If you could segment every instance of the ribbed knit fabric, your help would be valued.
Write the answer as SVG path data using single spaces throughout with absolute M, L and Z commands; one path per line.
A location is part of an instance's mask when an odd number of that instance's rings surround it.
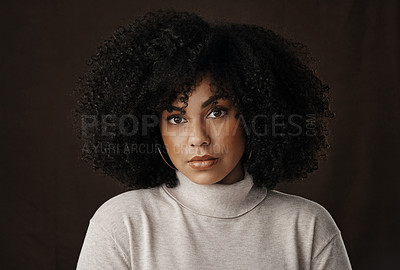
M 174 188 L 168 188 L 163 185 L 163 189 L 178 203 L 184 207 L 200 215 L 221 218 L 230 218 L 237 217 L 246 213 L 255 207 L 266 197 L 267 191 L 265 188 L 260 190 L 260 189 L 253 188 L 253 181 L 251 175 L 245 171 L 244 179 L 229 185 L 216 183 L 211 185 L 202 185 L 194 183 L 189 179 L 180 171 L 175 171 L 180 184 Z
M 254 188 L 251 175 L 246 172 L 243 180 L 230 185 L 219 184 L 207 185 L 200 185 L 193 182 L 180 172 L 175 171 L 180 183 L 174 188 L 168 188 L 164 185 L 155 188 L 125 192 L 109 200 L 100 207 L 91 220 L 79 259 L 77 269 L 233 269 L 338 269 L 345 270 L 351 268 L 341 234 L 331 216 L 322 206 L 303 198 L 272 190 Z

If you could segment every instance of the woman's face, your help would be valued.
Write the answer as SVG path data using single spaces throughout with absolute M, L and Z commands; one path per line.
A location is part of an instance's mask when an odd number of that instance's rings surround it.
M 217 182 L 225 184 L 231 184 L 243 179 L 244 175 L 244 171 L 240 160 L 244 152 L 245 144 L 245 138 L 243 130 L 237 118 L 235 118 L 237 111 L 230 101 L 226 99 L 219 99 L 216 108 L 212 109 L 212 103 L 207 102 L 214 95 L 210 90 L 210 85 L 211 81 L 209 76 L 205 76 L 200 84 L 194 90 L 188 101 L 188 105 L 185 109 L 186 113 L 182 116 L 178 110 L 175 110 L 170 113 L 164 109 L 161 115 L 160 126 L 161 134 L 169 156 L 176 168 L 192 181 L 198 184 L 213 184 Z M 181 109 L 184 103 L 180 102 L 179 98 L 171 105 Z M 198 161 L 192 161 L 197 158 L 202 160 Z

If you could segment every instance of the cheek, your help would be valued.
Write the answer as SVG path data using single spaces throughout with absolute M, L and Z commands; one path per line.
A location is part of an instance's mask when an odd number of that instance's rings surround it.
M 240 144 L 244 143 L 244 133 L 242 128 L 239 123 L 236 119 L 229 119 L 229 121 L 227 121 L 220 127 L 214 130 L 218 132 L 214 133 L 216 136 L 215 137 L 219 138 L 220 143 L 229 144 L 236 144 L 240 145 Z
M 168 125 L 164 123 L 162 124 L 160 124 L 160 130 L 161 136 L 166 147 L 168 147 L 167 144 L 169 145 L 173 144 L 176 139 L 177 135 L 176 129 L 172 128 Z
M 162 138 L 168 153 L 170 157 L 177 151 L 174 151 L 175 145 L 177 145 L 176 137 L 173 136 L 163 135 Z
M 167 132 L 167 133 L 162 132 L 161 135 L 170 159 L 175 163 L 180 161 L 185 152 L 184 145 L 184 138 L 181 136 L 176 136 L 172 134 Z
M 221 146 L 218 148 L 226 154 L 230 153 L 229 157 L 233 159 L 237 159 L 237 156 L 241 156 L 243 154 L 245 145 L 245 139 L 244 132 L 238 121 L 234 119 L 225 124 L 221 129 L 219 133 L 214 133 L 214 144 Z

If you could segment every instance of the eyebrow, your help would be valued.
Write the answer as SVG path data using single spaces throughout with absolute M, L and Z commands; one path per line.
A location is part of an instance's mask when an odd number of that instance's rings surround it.
M 222 98 L 224 96 L 222 95 L 216 95 L 209 97 L 209 99 L 204 102 L 201 106 L 201 108 L 205 108 L 206 107 L 210 104 L 214 102 L 214 101 Z M 171 105 L 170 107 L 172 110 L 181 112 L 183 109 L 179 107 L 173 106 Z

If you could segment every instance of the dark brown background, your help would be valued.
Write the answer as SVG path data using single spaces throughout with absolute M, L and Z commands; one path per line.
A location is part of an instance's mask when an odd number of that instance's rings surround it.
M 332 215 L 340 228 L 354 269 L 394 269 L 399 266 L 399 201 L 399 108 L 399 4 L 395 1 L 236 1 L 157 1 L 153 0 L 127 1 L 18 1 L 2 3 L 1 62 L 1 149 L 3 153 L 1 160 L 2 199 L 1 206 L 1 269 L 74 269 L 90 217 L 103 202 L 122 191 L 116 183 L 91 171 L 90 167 L 79 160 L 80 145 L 73 132 L 70 111 L 74 103 L 69 95 L 77 78 L 85 69 L 85 62 L 101 41 L 109 36 L 116 27 L 126 23 L 150 10 L 168 7 L 197 12 L 207 20 L 224 19 L 270 27 L 287 37 L 291 37 L 307 44 L 317 59 L 317 73 L 332 86 L 332 107 L 338 115 L 331 123 L 330 158 L 320 164 L 320 169 L 304 182 L 291 185 L 282 185 L 277 189 L 307 197 L 325 206 Z

